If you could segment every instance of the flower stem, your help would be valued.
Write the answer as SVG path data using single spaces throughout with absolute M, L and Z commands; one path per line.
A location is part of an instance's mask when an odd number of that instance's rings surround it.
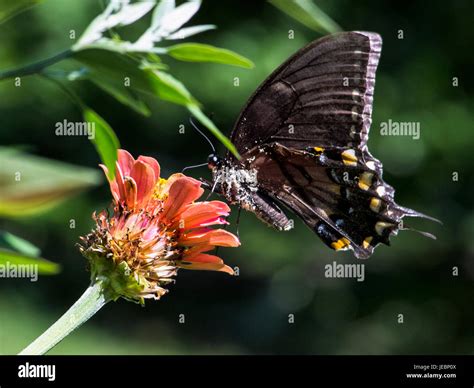
M 98 281 L 88 287 L 81 297 L 74 303 L 66 313 L 62 316 L 50 327 L 46 331 L 27 347 L 18 355 L 41 355 L 46 353 L 74 330 L 84 323 L 102 308 L 110 299 L 105 296 L 102 282 Z
M 48 67 L 58 62 L 71 56 L 74 52 L 70 49 L 69 49 L 55 55 L 51 57 L 28 65 L 14 69 L 4 71 L 0 71 L 0 81 L 11 78 L 18 77 L 26 76 L 39 73 Z

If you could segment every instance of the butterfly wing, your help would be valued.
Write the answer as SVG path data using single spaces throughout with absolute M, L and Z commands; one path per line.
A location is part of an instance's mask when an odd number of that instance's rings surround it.
M 366 160 L 367 154 L 360 150 L 351 155 L 350 164 L 343 153 L 353 149 L 332 148 L 302 151 L 286 147 L 276 142 L 262 147 L 253 149 L 250 153 L 248 169 L 256 171 L 259 184 L 259 190 L 276 202 L 284 205 L 296 214 L 331 248 L 337 250 L 352 249 L 357 258 L 365 258 L 371 255 L 376 245 L 383 243 L 389 246 L 389 237 L 398 233 L 403 227 L 402 220 L 405 216 L 428 217 L 415 211 L 398 206 L 393 199 L 394 189 L 383 181 L 380 168 L 368 168 Z
M 367 32 L 344 32 L 327 36 L 311 43 L 299 51 L 270 75 L 249 100 L 237 120 L 230 138 L 239 152 L 243 154 L 257 145 L 276 142 L 288 147 L 303 149 L 309 146 L 327 147 L 332 146 L 365 148 L 370 126 L 376 67 L 380 56 L 382 41 L 378 34 Z
M 367 143 L 371 120 L 375 75 L 381 51 L 382 40 L 378 34 L 367 32 L 344 32 L 319 39 L 299 51 L 275 71 L 256 91 L 242 111 L 231 134 L 231 139 L 243 158 L 238 162 L 228 153 L 226 161 L 257 172 L 258 192 L 253 194 L 253 203 L 246 207 L 255 212 L 259 218 L 280 229 L 287 229 L 287 220 L 276 204 L 282 204 L 294 212 L 332 249 L 352 249 L 357 257 L 364 258 L 371 255 L 375 246 L 380 243 L 389 244 L 389 237 L 404 228 L 401 220 L 406 216 L 432 218 L 394 203 L 394 189 L 382 180 L 382 164 L 368 152 Z M 273 222 L 273 214 L 277 214 L 279 222 Z M 257 207 L 255 200 L 264 197 Z

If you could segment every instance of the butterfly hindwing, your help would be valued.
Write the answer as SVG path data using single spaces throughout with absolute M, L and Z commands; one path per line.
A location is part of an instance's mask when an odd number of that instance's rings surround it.
M 250 161 L 248 168 L 256 171 L 260 190 L 295 213 L 331 248 L 337 250 L 352 249 L 357 257 L 364 258 L 371 255 L 375 246 L 380 243 L 389 244 L 389 236 L 396 234 L 403 227 L 402 218 L 406 216 L 424 216 L 419 213 L 413 214 L 393 202 L 393 188 L 384 182 L 379 162 L 363 151 L 347 148 L 326 148 L 318 147 L 304 151 L 291 149 L 278 143 L 273 143 L 260 147 L 254 148 L 245 158 Z

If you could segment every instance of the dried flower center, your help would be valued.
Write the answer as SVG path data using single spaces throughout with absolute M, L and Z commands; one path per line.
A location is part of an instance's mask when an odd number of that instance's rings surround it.
M 180 233 L 178 229 L 168 229 L 166 225 L 162 223 L 158 214 L 153 215 L 143 210 L 137 213 L 128 211 L 116 205 L 112 218 L 105 211 L 93 217 L 98 227 L 83 239 L 84 244 L 80 249 L 87 258 L 92 254 L 111 259 L 116 265 L 124 263 L 139 284 L 145 285 L 141 294 L 144 298 L 151 294 L 157 299 L 167 292 L 163 287 L 173 282 L 178 269 L 174 262 L 180 259 L 183 253 L 183 248 L 178 246 L 177 242 Z

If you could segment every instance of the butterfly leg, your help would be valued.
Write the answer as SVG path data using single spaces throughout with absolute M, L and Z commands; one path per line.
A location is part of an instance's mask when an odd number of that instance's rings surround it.
M 218 187 L 218 180 L 217 180 L 213 183 L 203 178 L 199 178 L 199 179 L 201 182 L 201 187 L 208 190 L 210 192 L 209 193 L 206 198 L 206 201 L 208 201 L 212 194 L 215 193 L 220 194 L 220 184 Z
M 242 207 L 239 206 L 238 209 L 237 217 L 236 222 L 236 235 L 239 239 L 240 237 L 239 230 L 240 218 Z
M 212 188 L 212 183 L 209 181 L 203 178 L 199 178 L 199 180 L 201 183 L 202 188 L 209 190 L 213 189 Z

